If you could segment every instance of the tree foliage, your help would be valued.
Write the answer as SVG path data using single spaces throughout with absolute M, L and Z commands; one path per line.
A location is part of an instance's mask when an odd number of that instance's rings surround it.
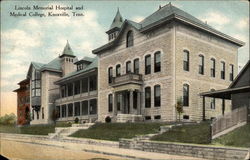
M 183 102 L 182 97 L 180 97 L 177 99 L 176 106 L 176 110 L 178 114 L 179 117 L 178 118 L 180 122 L 180 115 L 184 112 L 183 109 Z
M 15 114 L 13 113 L 9 114 L 5 114 L 5 115 L 0 117 L 0 124 L 6 125 L 11 124 L 15 124 L 16 123 L 16 119 L 17 119 Z

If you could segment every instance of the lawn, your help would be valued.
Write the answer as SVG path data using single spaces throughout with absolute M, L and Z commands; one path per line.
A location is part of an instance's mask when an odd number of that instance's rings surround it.
M 237 147 L 250 147 L 250 124 L 248 124 L 246 125 L 241 127 L 227 134 L 217 138 L 212 141 L 213 144 L 218 145 L 232 146 Z
M 0 133 L 9 133 L 24 134 L 41 135 L 48 135 L 48 133 L 54 133 L 55 131 L 55 127 L 70 127 L 71 125 L 72 124 L 61 122 L 57 122 L 55 126 L 55 124 L 45 125 L 30 125 L 19 127 L 18 127 L 15 125 L 0 125 Z
M 162 141 L 177 142 L 186 143 L 205 144 L 209 144 L 210 142 L 210 123 L 208 122 L 202 122 L 198 124 L 192 124 L 180 126 L 176 126 L 171 129 L 171 130 L 160 135 L 155 136 L 151 138 L 151 140 L 158 141 Z
M 160 126 L 165 125 L 162 123 L 98 123 L 86 130 L 80 130 L 73 134 L 72 137 L 89 138 L 94 139 L 98 139 L 114 141 L 119 141 L 119 138 L 132 138 L 136 136 L 137 135 L 143 135 L 152 133 L 156 133 L 159 130 Z

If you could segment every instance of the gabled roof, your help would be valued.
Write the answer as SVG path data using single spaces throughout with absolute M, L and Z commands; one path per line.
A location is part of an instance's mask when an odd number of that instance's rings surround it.
M 159 25 L 171 20 L 175 19 L 193 26 L 202 30 L 210 33 L 237 45 L 242 47 L 245 43 L 241 41 L 227 35 L 217 30 L 205 23 L 191 15 L 180 9 L 174 6 L 170 3 L 162 7 L 152 14 L 147 17 L 142 21 L 139 23 L 134 22 L 130 20 L 125 20 L 121 26 L 120 33 L 123 30 L 126 23 L 132 26 L 137 30 L 140 32 L 145 32 Z M 94 54 L 98 54 L 99 52 L 109 48 L 110 47 L 114 44 L 116 39 L 120 39 L 118 35 L 117 38 L 113 41 L 106 44 L 92 51 Z
M 115 28 L 120 28 L 121 27 L 123 23 L 123 19 L 119 11 L 119 8 L 118 8 L 115 18 L 114 18 L 112 23 L 109 29 L 110 30 L 111 30 Z
M 61 56 L 59 57 L 66 56 L 70 56 L 75 57 L 75 56 L 70 46 L 68 41 L 67 40 L 66 46 L 65 46 Z
M 62 71 L 61 66 L 60 58 L 58 57 L 52 60 L 52 61 L 47 64 L 45 64 L 41 67 L 41 71 L 47 70 L 61 72 Z
M 238 82 L 241 77 L 250 67 L 250 60 L 248 60 L 248 61 L 245 66 L 244 66 L 236 77 L 233 81 L 229 86 L 228 88 L 233 88 L 237 82 Z M 249 85 L 250 87 L 250 83 L 249 81 Z
M 32 64 L 34 68 L 38 70 L 40 70 L 43 65 L 45 65 L 43 63 L 35 62 L 31 62 L 31 66 Z
M 95 57 L 92 62 L 93 63 L 90 63 L 87 67 L 82 70 L 77 70 L 79 71 L 72 72 L 63 77 L 54 83 L 56 84 L 60 84 L 62 82 L 73 79 L 78 76 L 80 76 L 88 73 L 97 69 L 98 65 L 98 57 Z

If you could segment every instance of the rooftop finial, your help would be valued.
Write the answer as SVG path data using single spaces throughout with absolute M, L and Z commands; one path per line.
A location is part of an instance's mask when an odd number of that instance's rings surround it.
M 171 5 L 171 2 L 169 2 L 169 5 Z

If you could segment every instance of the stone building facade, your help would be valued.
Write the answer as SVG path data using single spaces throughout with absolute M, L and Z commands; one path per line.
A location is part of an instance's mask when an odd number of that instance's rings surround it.
M 169 4 L 168 4 L 147 17 L 139 23 L 128 20 L 123 20 L 118 10 L 110 29 L 107 32 L 110 42 L 92 51 L 99 57 L 98 88 L 98 120 L 103 122 L 108 115 L 116 121 L 122 114 L 141 115 L 144 120 L 165 121 L 172 121 L 176 120 L 176 111 L 175 106 L 177 99 L 181 98 L 184 105 L 184 111 L 182 119 L 197 121 L 202 120 L 202 99 L 198 94 L 204 91 L 224 88 L 228 86 L 237 72 L 237 49 L 244 44 L 244 43 L 218 31 L 187 13 Z M 207 119 L 215 117 L 221 114 L 222 100 L 211 99 L 206 105 Z M 230 101 L 225 102 L 225 112 L 232 110 Z

